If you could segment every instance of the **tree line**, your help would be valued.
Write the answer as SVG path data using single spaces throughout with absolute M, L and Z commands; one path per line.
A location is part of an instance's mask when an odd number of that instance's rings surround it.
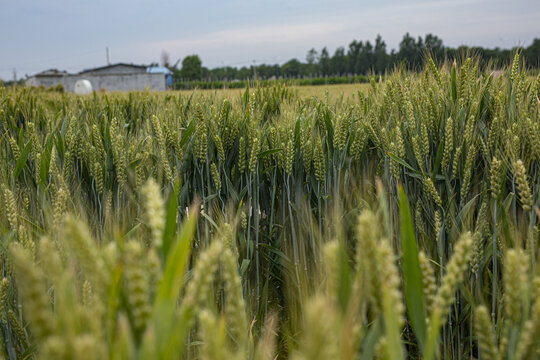
M 481 63 L 495 67 L 501 67 L 510 63 L 517 48 L 508 49 L 461 46 L 454 48 L 444 46 L 442 39 L 432 33 L 416 39 L 407 32 L 403 37 L 397 50 L 392 49 L 389 53 L 385 42 L 379 34 L 373 42 L 353 40 L 347 47 L 339 46 L 331 56 L 326 46 L 319 51 L 313 48 L 308 51 L 304 62 L 294 58 L 281 65 L 277 64 L 266 64 L 247 66 L 238 68 L 229 66 L 210 69 L 202 66 L 202 62 L 198 55 L 191 55 L 184 58 L 182 62 L 182 67 L 172 66 L 175 82 L 199 80 L 212 81 L 230 81 L 234 80 L 284 78 L 342 76 L 375 74 L 383 74 L 386 70 L 396 66 L 403 66 L 411 70 L 419 69 L 427 53 L 438 63 L 448 59 L 455 59 L 466 54 L 476 56 L 481 59 Z M 535 38 L 528 47 L 522 48 L 523 56 L 528 66 L 536 68 L 540 67 L 540 38 Z

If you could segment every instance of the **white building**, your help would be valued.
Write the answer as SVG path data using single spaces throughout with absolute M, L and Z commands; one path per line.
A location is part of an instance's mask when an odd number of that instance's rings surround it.
M 154 68 L 137 65 L 121 63 L 81 71 L 76 74 L 70 74 L 64 71 L 60 71 L 55 69 L 47 70 L 29 77 L 26 82 L 26 86 L 37 86 L 52 87 L 61 84 L 67 92 L 74 92 L 75 84 L 78 80 L 87 80 L 91 83 L 93 90 L 120 91 L 143 90 L 148 89 L 162 91 L 167 89 L 167 85 L 171 83 L 171 72 L 165 68 L 159 68 L 159 72 Z

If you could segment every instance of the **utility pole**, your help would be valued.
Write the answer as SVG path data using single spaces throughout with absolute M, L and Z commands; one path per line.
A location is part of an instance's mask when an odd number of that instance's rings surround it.
M 255 82 L 257 78 L 256 69 L 256 60 L 253 60 L 253 79 Z
M 110 65 L 109 54 L 109 50 L 107 45 L 106 48 L 106 59 L 107 65 Z

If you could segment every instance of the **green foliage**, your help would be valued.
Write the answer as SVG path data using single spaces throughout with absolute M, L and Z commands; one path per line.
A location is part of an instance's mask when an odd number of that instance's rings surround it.
M 202 62 L 198 55 L 191 55 L 186 57 L 182 61 L 182 67 L 180 72 L 180 76 L 184 79 L 191 80 L 202 80 Z
M 415 71 L 420 70 L 425 60 L 429 59 L 438 65 L 442 64 L 448 59 L 465 58 L 473 54 L 480 60 L 479 69 L 483 70 L 487 67 L 494 66 L 500 69 L 512 63 L 513 53 L 522 48 L 517 47 L 512 49 L 489 48 L 462 46 L 455 48 L 445 46 L 442 39 L 431 33 L 415 38 L 406 32 L 400 43 L 398 51 L 387 52 L 387 46 L 381 35 L 377 35 L 373 44 L 370 40 L 352 40 L 347 47 L 338 46 L 332 56 L 326 47 L 318 51 L 312 47 L 307 53 L 305 63 L 292 59 L 282 64 L 261 64 L 236 68 L 229 66 L 210 69 L 202 68 L 202 77 L 206 83 L 217 83 L 222 85 L 204 85 L 208 88 L 223 88 L 225 83 L 228 88 L 246 87 L 237 83 L 250 79 L 267 80 L 275 78 L 282 78 L 311 79 L 319 77 L 324 79 L 328 77 L 367 76 L 372 74 L 383 75 L 398 67 Z M 528 66 L 538 69 L 540 65 L 540 39 L 534 39 L 530 45 L 522 49 L 524 60 Z M 193 88 L 186 84 L 186 76 L 181 76 L 180 71 L 176 70 L 177 79 L 175 83 L 175 88 Z M 324 84 L 331 83 L 324 80 Z M 203 88 L 201 84 L 198 88 Z

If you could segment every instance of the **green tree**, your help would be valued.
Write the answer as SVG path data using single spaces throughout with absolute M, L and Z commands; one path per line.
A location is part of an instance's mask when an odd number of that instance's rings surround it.
M 372 69 L 374 65 L 373 56 L 373 47 L 370 41 L 366 41 L 366 42 L 361 48 L 357 59 L 356 68 L 356 74 L 366 74 Z
M 436 35 L 430 34 L 426 34 L 424 42 L 425 46 L 425 48 L 429 50 L 430 53 L 434 60 L 439 61 L 445 60 L 444 59 L 444 47 L 442 39 L 438 38 Z
M 321 53 L 319 59 L 319 68 L 323 76 L 330 75 L 330 67 L 331 67 L 329 54 L 327 49 L 325 46 L 321 51 Z
M 347 54 L 348 56 L 348 72 L 358 74 L 357 63 L 359 55 L 360 52 L 363 46 L 363 44 L 360 40 L 360 42 L 353 40 L 349 45 L 349 49 Z
M 297 59 L 293 59 L 282 65 L 281 69 L 283 74 L 288 77 L 297 77 L 301 74 L 302 66 L 302 65 Z
M 310 74 L 315 74 L 318 72 L 318 68 L 319 56 L 317 51 L 313 48 L 308 51 L 308 52 L 306 56 L 307 66 L 307 72 Z
M 526 60 L 528 66 L 540 67 L 540 38 L 535 38 L 530 46 L 525 49 L 524 53 Z
M 198 55 L 191 55 L 184 58 L 182 62 L 181 76 L 183 79 L 194 80 L 201 80 L 203 73 L 202 62 Z
M 418 67 L 422 60 L 422 52 L 424 47 L 423 42 L 421 37 L 419 37 L 417 42 L 407 31 L 399 45 L 399 51 L 398 56 L 400 61 L 406 62 L 409 67 L 414 68 Z
M 333 74 L 337 74 L 341 76 L 345 74 L 347 71 L 347 57 L 345 54 L 345 49 L 342 47 L 338 47 L 335 52 L 331 60 L 331 73 Z
M 386 44 L 380 35 L 377 35 L 375 42 L 374 52 L 373 57 L 375 71 L 379 74 L 383 74 L 386 69 L 388 65 L 389 61 L 389 57 L 386 51 Z

